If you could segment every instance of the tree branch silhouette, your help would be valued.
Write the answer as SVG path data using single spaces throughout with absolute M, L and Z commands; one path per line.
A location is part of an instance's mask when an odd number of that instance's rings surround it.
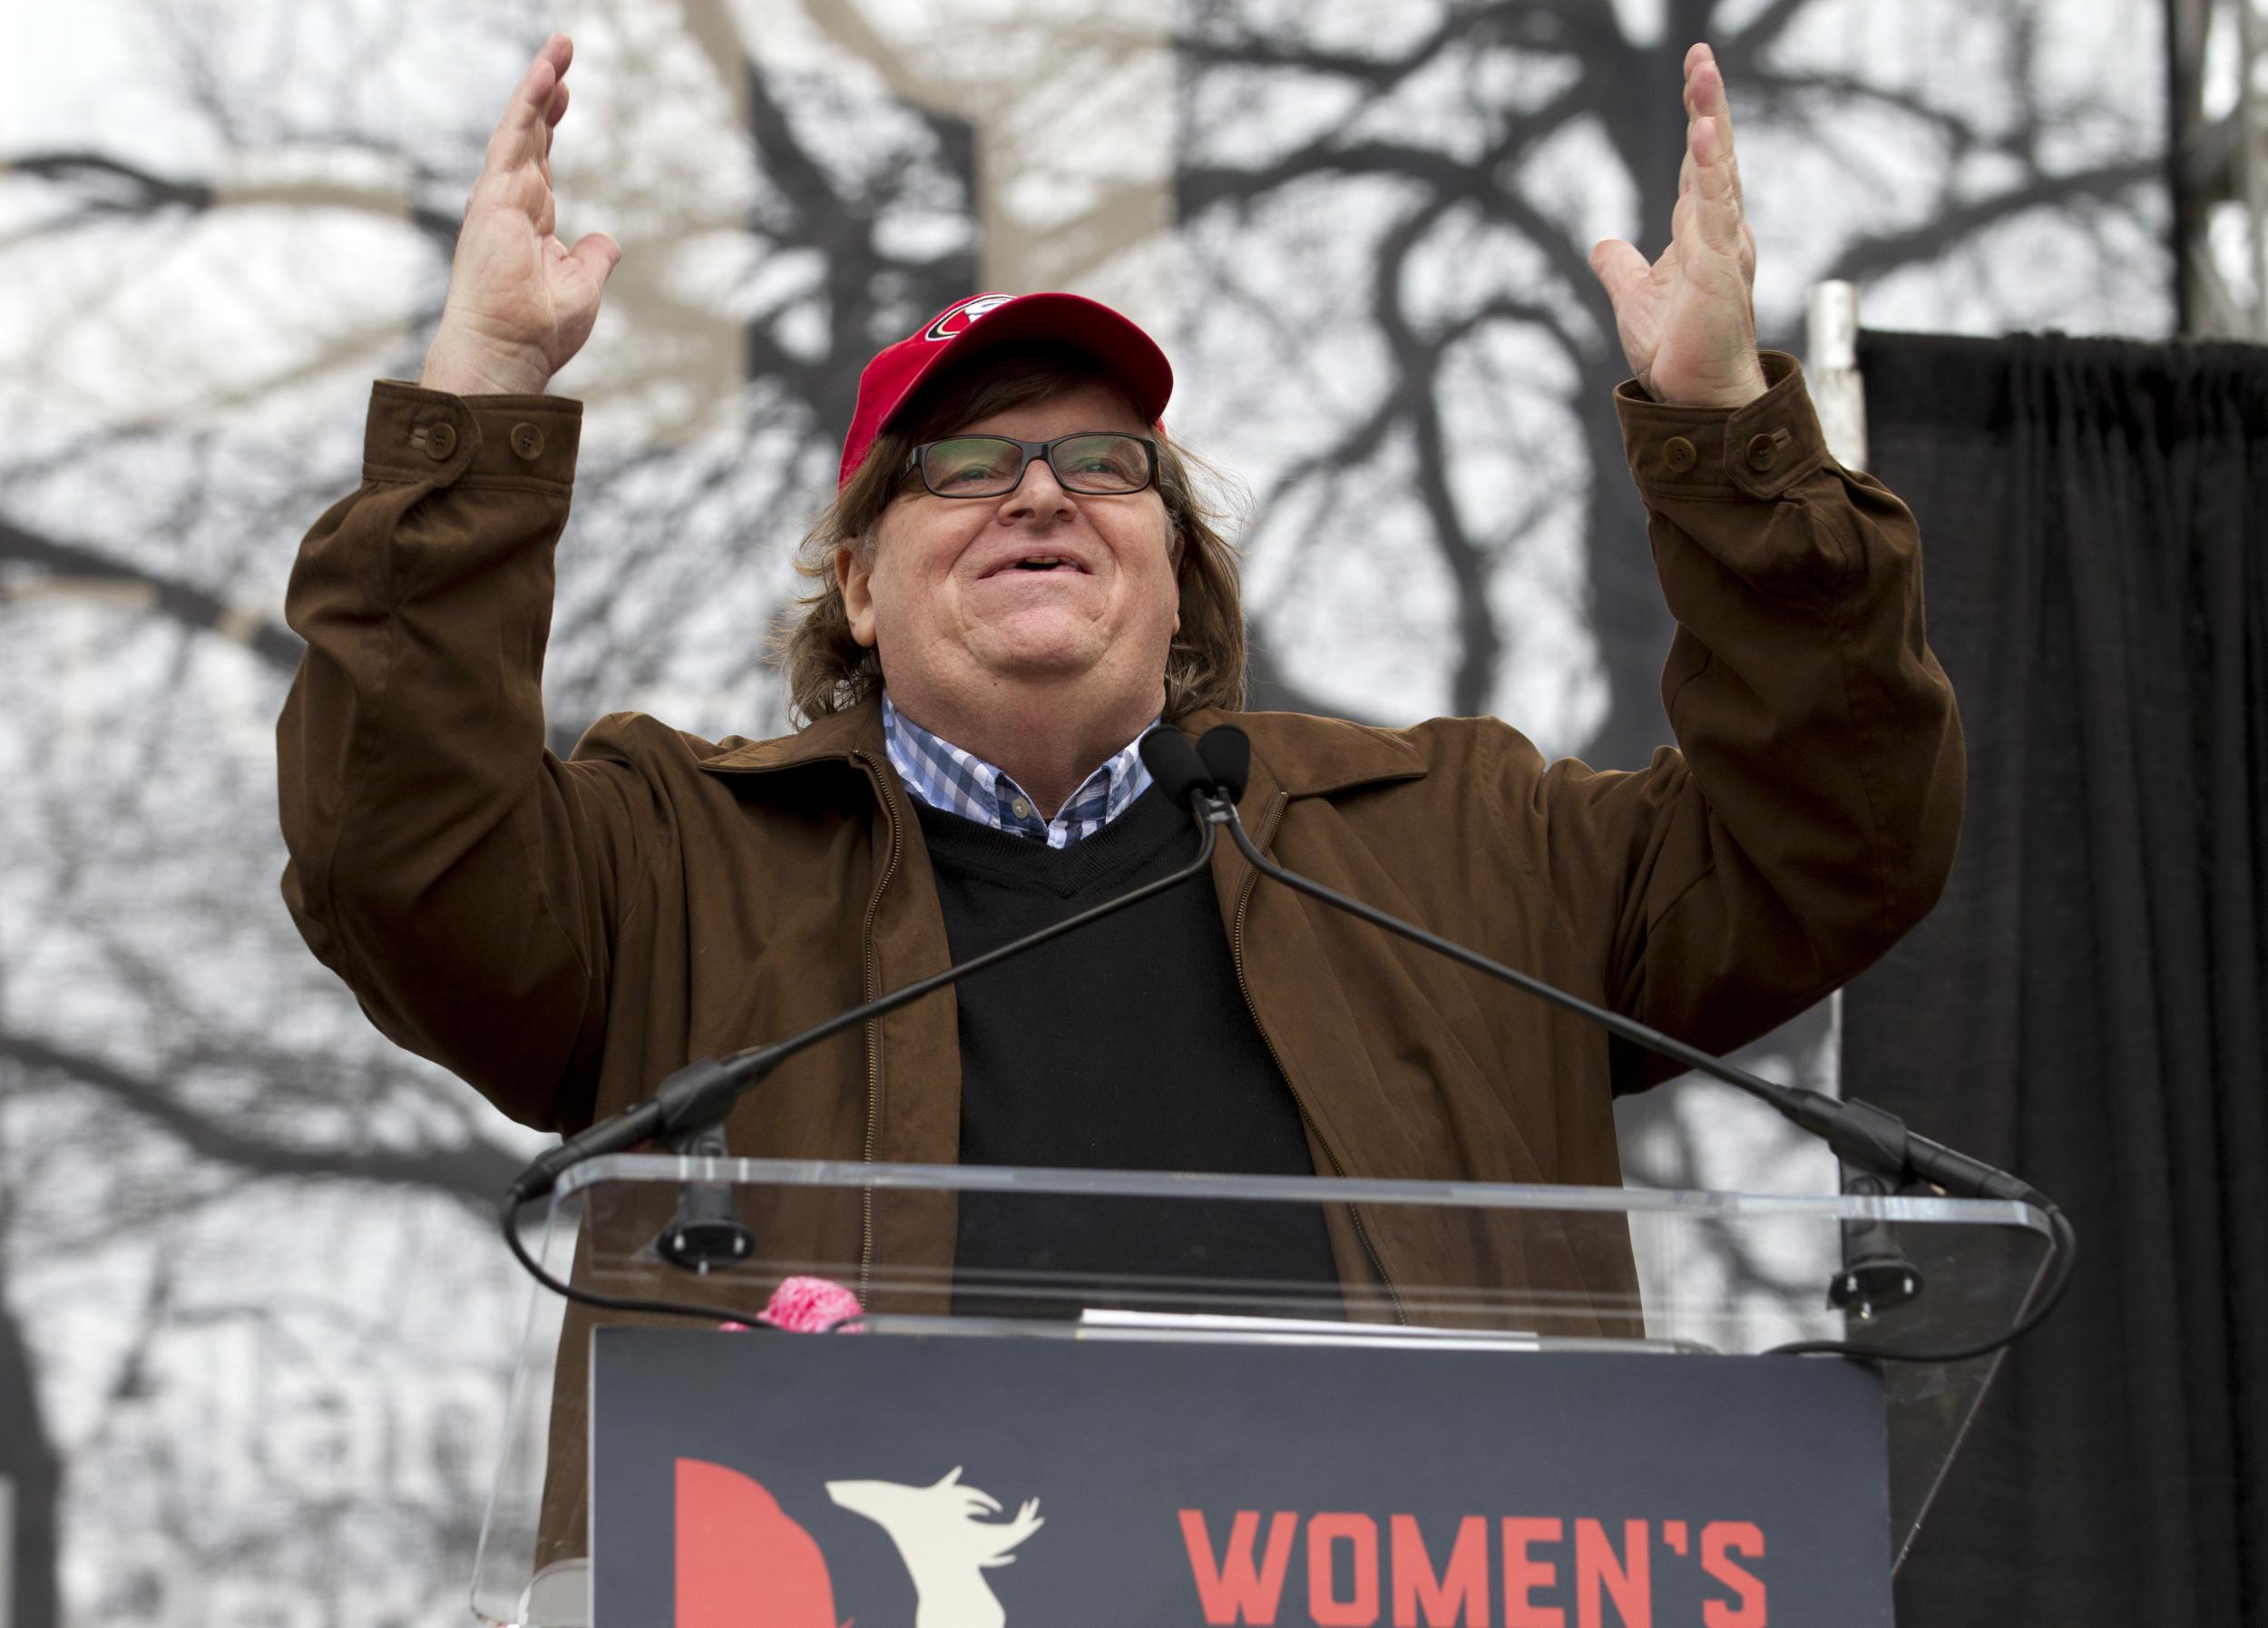
M 415 201 L 403 191 L 354 186 L 336 181 L 281 182 L 221 186 L 211 181 L 162 174 L 98 151 L 39 151 L 0 160 L 0 172 L 29 176 L 65 190 L 73 196 L 77 207 L 69 221 L 42 223 L 43 236 L 62 225 L 103 219 L 202 214 L 224 208 L 345 209 L 401 220 L 440 249 L 445 257 L 454 247 L 462 217 Z
M 47 584 L 95 584 L 106 589 L 130 589 L 152 613 L 198 631 L 217 633 L 244 646 L 268 664 L 287 672 L 296 669 L 304 643 L 281 621 L 246 612 L 202 587 L 109 555 L 93 545 L 35 534 L 0 516 L 0 561 L 28 564 L 48 574 Z M 0 582 L 0 600 L 25 598 L 24 590 Z
M 158 1082 L 83 1050 L 0 1030 L 0 1057 L 31 1073 L 68 1080 L 128 1110 L 168 1134 L 199 1158 L 256 1177 L 327 1177 L 434 1191 L 485 1214 L 523 1164 L 524 1159 L 494 1144 L 476 1141 L 409 1151 L 377 1147 L 332 1148 L 266 1137 L 180 1100 Z

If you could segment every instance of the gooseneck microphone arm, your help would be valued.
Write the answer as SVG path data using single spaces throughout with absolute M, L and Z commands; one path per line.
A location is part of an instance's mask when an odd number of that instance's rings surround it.
M 1207 871 L 1217 844 L 1217 826 L 1200 817 L 1198 849 L 1192 858 L 1166 876 L 838 1014 L 779 1042 L 690 1064 L 668 1076 L 652 1095 L 567 1138 L 526 1165 L 501 1202 L 501 1222 L 508 1247 L 530 1276 L 562 1297 L 603 1309 L 716 1319 L 720 1307 L 610 1295 L 568 1284 L 547 1271 L 531 1256 L 519 1234 L 517 1214 L 528 1202 L 550 1192 L 561 1175 L 581 1162 L 657 1141 L 677 1146 L 720 1124 L 735 1101 L 782 1063 L 817 1044 L 887 1015 L 970 976 L 1172 888 Z M 1192 811 L 1206 772 L 1185 738 L 1175 733 L 1188 757 L 1171 756 L 1162 769 L 1143 753 L 1164 796 Z M 1146 742 L 1168 731 L 1154 731 Z
M 1178 885 L 1207 868 L 1215 844 L 1215 828 L 1204 826 L 1197 856 L 1173 872 L 1096 906 L 832 1016 L 783 1041 L 694 1063 L 668 1076 L 652 1095 L 572 1136 L 530 1162 L 510 1188 L 509 1199 L 516 1205 L 544 1195 L 566 1170 L 592 1157 L 625 1150 L 657 1138 L 687 1135 L 720 1122 L 740 1094 L 789 1058 L 823 1041 L 897 1010 L 963 978 Z
M 1237 848 L 1257 872 L 1274 881 L 1596 1024 L 1615 1036 L 1755 1096 L 1827 1144 L 1847 1163 L 1881 1175 L 1896 1188 L 1926 1182 L 1954 1196 L 2016 1201 L 2038 1207 L 2048 1221 L 2055 1245 L 2054 1274 L 2010 1328 L 1990 1339 L 1957 1348 L 1924 1352 L 1892 1350 L 1853 1342 L 1813 1339 L 1776 1348 L 1781 1353 L 1831 1353 L 1907 1361 L 1948 1362 L 1997 1351 L 2038 1325 L 2062 1296 L 2076 1260 L 2076 1236 L 2058 1207 L 2022 1180 L 1910 1130 L 1895 1115 L 1870 1104 L 1769 1081 L 1713 1054 L 1277 865 L 1252 842 L 1235 808 L 1248 779 L 1249 740 L 1231 724 L 1211 730 L 1194 748 L 1209 781 L 1193 789 L 1204 819 L 1227 829 Z

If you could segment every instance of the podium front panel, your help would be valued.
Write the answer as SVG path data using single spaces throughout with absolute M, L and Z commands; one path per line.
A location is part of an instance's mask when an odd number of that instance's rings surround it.
M 1507 1385 L 1544 1371 L 1528 1359 L 1614 1353 L 1624 1362 L 1682 1368 L 1696 1356 L 1730 1357 L 1765 1395 L 1813 1384 L 1811 1370 L 1861 1374 L 1889 1439 L 1882 1540 L 1892 1561 L 1901 1555 L 1992 1372 L 1993 1359 L 1864 1369 L 1839 1359 L 1761 1356 L 1791 1340 L 1845 1338 L 1920 1351 L 1987 1339 L 2012 1322 L 2039 1282 L 2052 1247 L 2043 1217 L 2025 1205 L 1921 1199 L 1752 1196 L 1554 1187 L 624 1156 L 595 1161 L 567 1174 L 528 1241 L 552 1272 L 600 1295 L 670 1302 L 687 1315 L 597 1312 L 536 1292 L 474 1582 L 473 1607 L 484 1620 L 558 1628 L 591 1622 L 591 1414 L 593 1334 L 630 1327 L 705 1335 L 734 1324 L 732 1363 L 877 1362 L 872 1349 L 967 1353 L 1050 1346 L 1330 1350 L 1333 1360 L 1501 1365 Z M 781 1334 L 760 1321 L 776 1290 L 789 1278 L 823 1279 L 855 1297 L 855 1321 L 834 1334 Z M 1912 1297 L 1864 1316 L 1832 1290 L 1856 1258 L 1880 1267 L 1887 1250 L 1911 1277 Z M 1633 1509 L 1628 1519 L 1731 1519 Z M 755 1428 L 755 1403 L 718 1429 Z M 1474 1440 L 1476 1463 L 1502 1446 Z M 1784 1431 L 1770 1451 L 1801 1451 Z
M 1579 1622 L 1889 1624 L 1891 1577 L 1882 1396 L 1879 1376 L 1859 1366 L 1530 1349 L 1184 1342 L 1172 1339 L 973 1339 L 944 1331 L 816 1339 L 613 1327 L 595 1334 L 592 1512 L 596 1621 L 602 1623 L 1079 1623 L 1089 1628 L 1148 1628 L 1176 1623 L 1374 1623 L 1400 1620 L 1422 1595 L 1433 1623 Z

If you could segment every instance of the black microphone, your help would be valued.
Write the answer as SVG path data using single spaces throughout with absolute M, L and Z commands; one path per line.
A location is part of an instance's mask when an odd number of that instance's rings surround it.
M 1163 723 L 1141 736 L 1138 749 L 1141 759 L 1165 799 L 1180 806 L 1191 807 L 1194 794 L 1213 789 L 1214 776 L 1196 746 L 1179 731 Z
M 1208 731 L 1197 743 L 1196 752 L 1222 794 L 1232 803 L 1240 799 L 1248 783 L 1251 756 L 1249 738 L 1237 726 L 1224 724 Z
M 2069 1279 L 2077 1237 L 2058 1207 L 2020 1179 L 1909 1130 L 1895 1115 L 1867 1103 L 1769 1081 L 1639 1022 L 1602 1007 L 1274 863 L 1250 841 L 1231 799 L 1217 805 L 1207 819 L 1226 825 L 1237 848 L 1261 875 L 1597 1024 L 1614 1035 L 1754 1095 L 1824 1142 L 1846 1162 L 1884 1177 L 1898 1189 L 1926 1181 L 1956 1196 L 2018 1201 L 2040 1207 L 2056 1239 L 2060 1273 L 2010 1330 L 1987 1344 L 1949 1352 L 1908 1355 L 1830 1341 L 1805 1341 L 1779 1348 L 1790 1352 L 1816 1351 L 1933 1361 L 1958 1360 L 1999 1348 L 2037 1326 L 2059 1299 Z M 1249 739 L 1235 725 L 1219 725 L 1198 742 L 1198 757 L 1220 779 L 1236 768 L 1239 791 L 1249 762 Z M 1886 1309 L 1918 1291 L 1918 1282 L 1905 1289 L 1896 1272 L 1870 1272 L 1841 1292 L 1844 1299 L 1863 1301 L 1868 1311 Z M 1869 1268 L 1900 1263 L 1868 1260 Z

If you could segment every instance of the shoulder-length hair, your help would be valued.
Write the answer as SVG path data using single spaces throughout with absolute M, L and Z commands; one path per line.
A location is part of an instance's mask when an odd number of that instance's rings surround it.
M 881 691 L 883 676 L 876 652 L 853 637 L 836 573 L 836 556 L 846 546 L 870 561 L 882 513 L 916 478 L 907 467 L 912 447 L 988 417 L 1090 383 L 1112 384 L 1110 374 L 1085 353 L 1043 344 L 1014 344 L 989 350 L 934 381 L 875 439 L 865 459 L 831 505 L 821 513 L 799 545 L 795 569 L 811 584 L 775 638 L 775 658 L 786 672 L 791 712 L 799 724 L 849 707 Z M 1164 715 L 1174 720 L 1206 706 L 1242 710 L 1246 691 L 1246 632 L 1241 606 L 1237 553 L 1218 530 L 1225 519 L 1196 481 L 1217 476 L 1158 427 L 1152 433 L 1158 444 L 1157 484 L 1171 525 L 1180 623 L 1166 658 Z

